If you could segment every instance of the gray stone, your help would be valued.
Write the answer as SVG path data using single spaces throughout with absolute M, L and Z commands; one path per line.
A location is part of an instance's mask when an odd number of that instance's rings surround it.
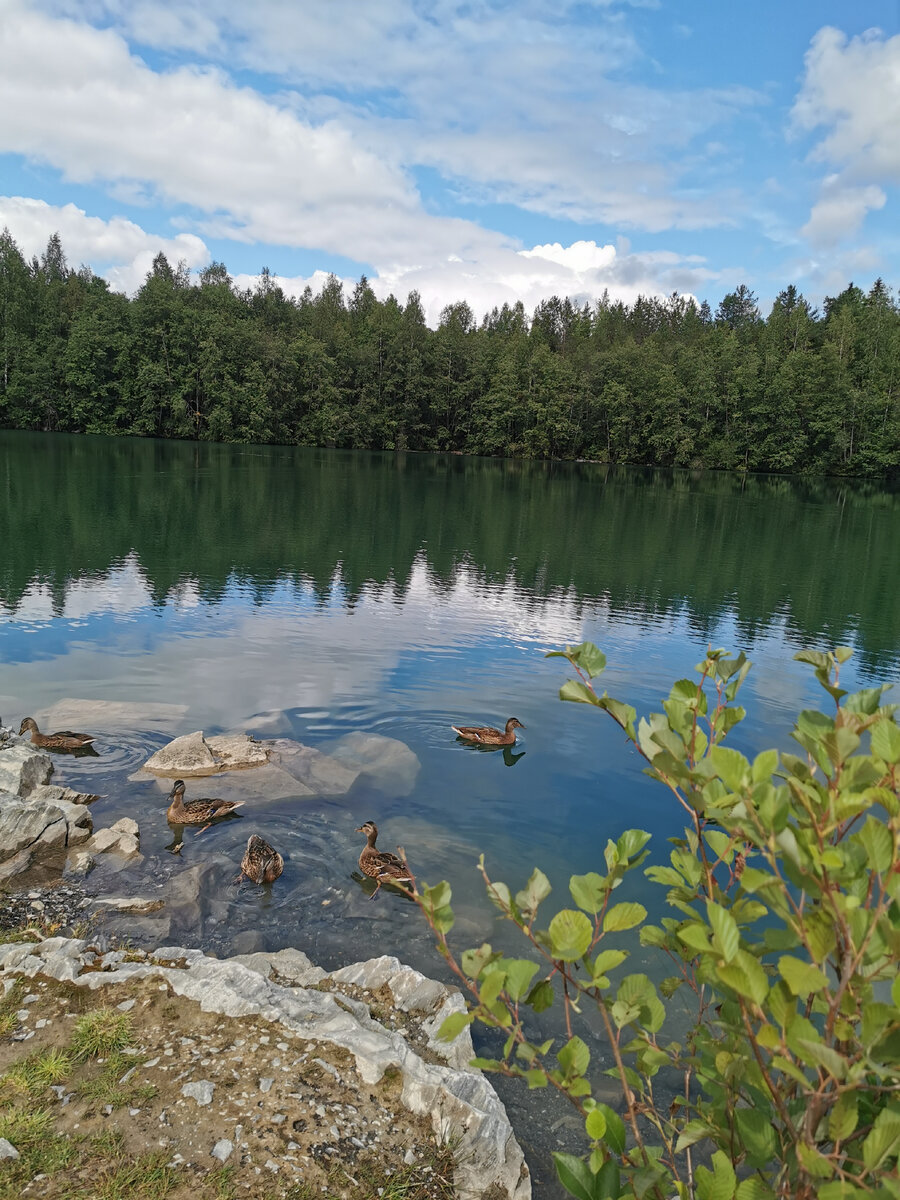
M 220 1162 L 225 1163 L 234 1150 L 234 1144 L 229 1140 L 223 1138 L 216 1142 L 210 1153 L 212 1157 L 217 1158 Z
M 46 784 L 34 788 L 29 794 L 29 799 L 34 801 L 39 800 L 61 805 L 66 804 L 77 806 L 89 805 L 99 798 L 96 794 L 78 792 L 66 786 Z
M 49 755 L 23 740 L 18 740 L 13 744 L 5 746 L 0 754 L 0 792 L 8 792 L 15 796 L 25 797 L 37 787 L 48 782 L 53 772 L 53 763 Z
M 181 1090 L 184 1096 L 195 1099 L 198 1105 L 205 1106 L 211 1103 L 215 1089 L 215 1084 L 209 1081 L 193 1081 L 184 1085 Z
M 20 1157 L 20 1153 L 7 1139 L 0 1137 L 0 1159 L 5 1159 L 18 1160 Z
M 161 898 L 133 897 L 99 897 L 95 903 L 102 907 L 110 908 L 123 912 L 143 915 L 158 911 L 164 907 L 165 903 Z
M 326 974 L 323 969 L 313 965 L 305 953 L 293 948 L 289 948 L 276 952 L 258 952 L 231 956 L 230 961 L 239 963 L 269 979 L 275 978 L 279 982 L 294 985 L 310 986 L 319 982 Z
M 113 827 L 100 829 L 91 838 L 86 847 L 92 854 L 107 853 L 112 852 L 127 857 L 133 857 L 139 853 L 139 844 L 137 838 L 131 834 Z
M 34 856 L 34 847 L 26 847 L 0 865 L 0 884 L 5 883 L 10 879 L 28 870 L 32 864 Z
M 183 722 L 188 705 L 162 702 L 135 702 L 66 698 L 58 701 L 50 707 L 36 712 L 35 716 L 42 728 L 60 729 L 109 730 L 155 730 L 166 733 L 174 733 Z
M 31 803 L 26 799 L 20 799 L 7 793 L 0 793 L 0 857 L 4 860 L 12 857 L 25 848 L 40 842 L 45 845 L 65 844 L 67 833 L 66 819 L 60 807 L 42 802 Z
M 67 860 L 66 867 L 66 875 L 71 876 L 79 876 L 84 877 L 92 870 L 95 864 L 95 859 L 90 853 L 84 850 L 80 850 L 72 853 Z
M 124 817 L 119 819 L 110 826 L 111 830 L 116 831 L 120 831 L 134 837 L 139 840 L 140 835 L 138 823 L 130 818 Z
M 267 746 L 244 733 L 233 733 L 233 734 L 213 736 L 205 740 L 221 770 L 240 769 L 264 765 L 268 760 Z
M 151 756 L 144 765 L 144 770 L 174 778 L 211 775 L 218 770 L 215 758 L 204 738 L 202 731 L 196 732 L 178 737 Z
M 377 734 L 356 731 L 347 734 L 324 748 L 330 757 L 347 767 L 359 771 L 380 790 L 396 796 L 406 796 L 412 792 L 421 764 L 415 753 L 403 741 Z
M 487 1079 L 475 1069 L 423 1059 L 400 1033 L 373 1019 L 366 1003 L 313 987 L 284 987 L 239 963 L 208 958 L 199 951 L 172 946 L 158 949 L 152 960 L 119 961 L 109 970 L 95 969 L 101 958 L 84 940 L 51 938 L 37 944 L 0 945 L 0 975 L 45 976 L 94 990 L 144 978 L 162 981 L 173 993 L 199 1003 L 202 1010 L 233 1017 L 255 1016 L 282 1026 L 286 1032 L 304 1040 L 342 1048 L 353 1057 L 357 1074 L 365 1086 L 377 1083 L 390 1068 L 399 1074 L 401 1103 L 411 1112 L 430 1118 L 437 1136 L 456 1142 L 455 1187 L 460 1200 L 475 1200 L 489 1193 L 512 1200 L 528 1200 L 531 1194 L 530 1177 L 502 1104 Z M 405 968 L 394 960 L 375 959 L 356 972 L 356 977 L 370 981 L 380 979 L 432 1003 L 437 994 L 410 979 L 403 983 Z M 447 989 L 448 997 L 429 1020 L 441 1019 L 449 1004 L 462 1005 L 462 996 Z M 474 1055 L 467 1028 L 452 1046 L 463 1045 L 467 1062 Z M 200 1081 L 183 1088 L 200 1088 L 209 1081 Z M 177 960 L 179 967 L 163 965 Z
M 328 796 L 344 795 L 350 790 L 360 773 L 359 768 L 346 765 L 316 749 L 290 739 L 276 739 L 268 744 L 270 762 L 286 771 L 315 795 Z

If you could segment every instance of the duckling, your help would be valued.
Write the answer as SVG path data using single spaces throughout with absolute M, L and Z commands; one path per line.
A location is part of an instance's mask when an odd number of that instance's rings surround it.
M 512 717 L 507 720 L 504 733 L 493 727 L 460 727 L 452 726 L 453 730 L 462 738 L 485 745 L 513 745 L 516 741 L 515 728 L 526 728 L 517 718 Z
M 40 732 L 36 722 L 32 717 L 25 717 L 21 723 L 18 736 L 23 736 L 26 732 L 30 732 L 30 739 L 33 744 L 39 747 L 52 750 L 69 751 L 74 751 L 90 746 L 94 740 L 94 736 L 68 731 L 61 731 L 48 735 Z
M 240 883 L 245 875 L 252 882 L 259 885 L 272 883 L 282 874 L 284 866 L 284 857 L 260 836 L 254 834 L 249 837 L 241 863 L 241 870 L 234 883 Z
M 177 779 L 169 796 L 171 802 L 167 811 L 167 821 L 173 825 L 204 825 L 196 834 L 204 832 L 215 820 L 231 813 L 245 802 L 204 798 L 184 803 L 185 782 Z
M 359 867 L 363 874 L 377 881 L 377 886 L 370 899 L 374 899 L 383 883 L 410 883 L 415 887 L 415 879 L 405 859 L 390 852 L 376 850 L 377 827 L 373 821 L 367 821 L 361 826 L 356 828 L 356 832 L 364 832 L 367 837 L 367 843 L 361 852 L 358 859 Z

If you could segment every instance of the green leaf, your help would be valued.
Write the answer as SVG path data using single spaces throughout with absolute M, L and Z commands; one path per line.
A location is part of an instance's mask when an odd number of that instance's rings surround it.
M 584 1075 L 588 1067 L 590 1059 L 589 1049 L 582 1039 L 576 1035 L 571 1038 L 559 1051 L 557 1057 L 561 1068 L 567 1078 Z
M 552 1005 L 554 997 L 553 985 L 547 980 L 540 980 L 531 990 L 525 999 L 525 1003 L 529 1005 L 537 1014 L 549 1009 Z
M 583 682 L 576 680 L 568 680 L 561 688 L 559 692 L 559 700 L 580 702 L 599 706 L 599 700 L 594 691 Z
M 585 875 L 572 875 L 569 882 L 570 892 L 576 904 L 585 911 L 594 914 L 598 913 L 602 908 L 609 890 L 609 886 L 605 878 L 594 872 L 590 872 Z
M 624 902 L 614 906 L 606 912 L 603 922 L 603 930 L 608 933 L 622 931 L 630 929 L 641 923 L 647 917 L 647 911 L 642 904 L 634 902 Z
M 738 1186 L 736 1192 L 736 1200 L 775 1200 L 775 1193 L 757 1176 L 752 1176 L 742 1181 Z
M 768 782 L 778 767 L 778 750 L 771 749 L 762 752 L 756 756 L 752 764 L 751 775 L 752 783 L 761 783 Z
M 835 1141 L 841 1141 L 848 1137 L 856 1129 L 858 1122 L 858 1095 L 854 1092 L 844 1092 L 840 1096 L 829 1114 L 828 1127 L 829 1136 Z
M 542 1070 L 535 1068 L 526 1071 L 524 1077 L 530 1089 L 542 1088 L 548 1086 L 548 1081 L 546 1073 Z
M 900 1112 L 883 1108 L 876 1118 L 872 1129 L 862 1144 L 863 1161 L 868 1170 L 873 1171 L 889 1156 L 894 1157 L 900 1148 Z
M 778 959 L 778 969 L 794 995 L 804 997 L 821 990 L 827 986 L 828 980 L 824 973 L 816 967 L 792 956 L 784 955 Z
M 710 1127 L 704 1122 L 700 1120 L 691 1120 L 682 1128 L 675 1147 L 675 1152 L 678 1153 L 710 1136 Z
M 548 930 L 550 938 L 553 957 L 565 961 L 574 961 L 582 957 L 590 946 L 593 936 L 593 926 L 584 913 L 574 910 L 564 909 L 552 919 Z
M 712 1173 L 702 1165 L 697 1167 L 696 1178 L 698 1200 L 733 1200 L 737 1181 L 732 1164 L 724 1152 L 717 1150 L 712 1156 L 713 1169 Z
M 727 747 L 719 746 L 713 746 L 709 752 L 709 758 L 716 772 L 731 792 L 738 792 L 744 789 L 750 782 L 750 766 L 746 758 L 737 751 Z
M 544 657 L 564 657 L 568 659 L 592 677 L 602 672 L 606 665 L 606 656 L 595 644 L 587 641 L 574 646 L 566 646 L 565 651 L 551 651 L 546 653 Z
M 707 914 L 714 933 L 714 943 L 726 962 L 732 962 L 738 952 L 740 937 L 738 927 L 730 912 L 714 902 L 707 902 Z
M 538 970 L 538 965 L 528 960 L 510 959 L 504 959 L 502 964 L 506 975 L 505 989 L 512 1000 L 517 1001 L 528 991 L 532 979 Z
M 549 881 L 544 873 L 535 867 L 524 889 L 515 895 L 516 903 L 523 912 L 531 915 L 535 913 L 541 901 L 549 895 L 552 889 Z
M 599 1140 L 604 1136 L 607 1126 L 606 1119 L 603 1113 L 598 1109 L 593 1109 L 587 1115 L 585 1121 L 585 1126 L 587 1134 L 592 1140 Z
M 892 718 L 885 718 L 874 725 L 870 732 L 872 753 L 886 762 L 892 764 L 900 761 L 900 729 Z
M 606 1122 L 606 1129 L 603 1139 L 606 1144 L 618 1156 L 624 1152 L 626 1137 L 624 1122 L 618 1113 L 605 1103 L 598 1102 L 593 1111 L 601 1112 Z
M 605 976 L 607 972 L 621 964 L 628 956 L 627 952 L 621 950 L 607 949 L 599 952 L 594 958 L 590 965 L 592 975 L 595 979 L 599 976 Z
M 864 847 L 868 860 L 869 868 L 879 872 L 884 872 L 891 866 L 894 850 L 894 840 L 888 827 L 874 816 L 869 816 L 861 829 L 853 837 L 852 841 L 857 841 Z
M 587 1163 L 583 1160 L 572 1155 L 554 1151 L 552 1154 L 558 1178 L 565 1190 L 577 1200 L 605 1200 L 603 1194 L 597 1190 L 596 1178 L 592 1173 Z
M 764 1111 L 753 1108 L 737 1108 L 734 1113 L 737 1129 L 747 1153 L 750 1164 L 757 1167 L 765 1167 L 770 1161 L 777 1151 L 777 1140 L 771 1121 Z
M 445 1042 L 452 1042 L 474 1019 L 474 1015 L 464 1012 L 457 1012 L 449 1015 L 442 1023 L 437 1035 L 438 1039 Z

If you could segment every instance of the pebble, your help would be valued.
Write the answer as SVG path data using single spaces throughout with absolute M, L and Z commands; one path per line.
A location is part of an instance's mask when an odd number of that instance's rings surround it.
M 264 1093 L 268 1093 L 274 1082 L 274 1077 L 265 1077 L 259 1079 L 259 1090 Z
M 195 1099 L 199 1106 L 204 1106 L 210 1104 L 214 1095 L 215 1085 L 210 1081 L 197 1081 L 185 1084 L 181 1089 L 182 1095 Z
M 122 1002 L 116 1006 L 119 1011 L 124 1012 L 128 1012 L 135 1007 L 135 999 L 129 999 Z
M 0 1159 L 9 1159 L 16 1160 L 20 1158 L 20 1153 L 6 1138 L 0 1138 Z
M 235 1148 L 232 1141 L 223 1138 L 216 1142 L 210 1153 L 215 1158 L 224 1164 Z

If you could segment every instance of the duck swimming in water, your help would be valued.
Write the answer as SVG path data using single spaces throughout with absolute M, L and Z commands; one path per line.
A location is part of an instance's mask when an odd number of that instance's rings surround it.
M 486 745 L 494 745 L 501 746 L 514 744 L 516 740 L 515 728 L 526 728 L 517 718 L 512 717 L 507 720 L 504 732 L 492 727 L 460 727 L 452 726 L 453 730 L 463 739 Z
M 248 839 L 246 848 L 241 863 L 241 871 L 235 882 L 240 883 L 245 876 L 252 882 L 259 885 L 272 883 L 282 874 L 284 866 L 283 856 L 261 837 L 253 833 Z
M 410 883 L 415 885 L 415 879 L 406 861 L 391 852 L 377 850 L 376 845 L 378 830 L 374 822 L 367 821 L 355 831 L 366 833 L 367 843 L 359 855 L 358 864 L 362 873 L 368 877 L 376 880 L 377 886 L 370 899 L 374 899 L 383 883 Z
M 25 717 L 21 723 L 18 736 L 23 736 L 26 732 L 30 733 L 30 739 L 33 744 L 39 747 L 52 750 L 69 751 L 74 751 L 90 746 L 95 740 L 94 736 L 70 731 L 59 731 L 49 735 L 41 733 L 33 717 Z
M 203 825 L 198 834 L 206 829 L 217 819 L 228 815 L 245 802 L 206 798 L 184 802 L 185 784 L 183 780 L 176 780 L 169 795 L 170 803 L 167 812 L 167 821 L 173 825 Z

